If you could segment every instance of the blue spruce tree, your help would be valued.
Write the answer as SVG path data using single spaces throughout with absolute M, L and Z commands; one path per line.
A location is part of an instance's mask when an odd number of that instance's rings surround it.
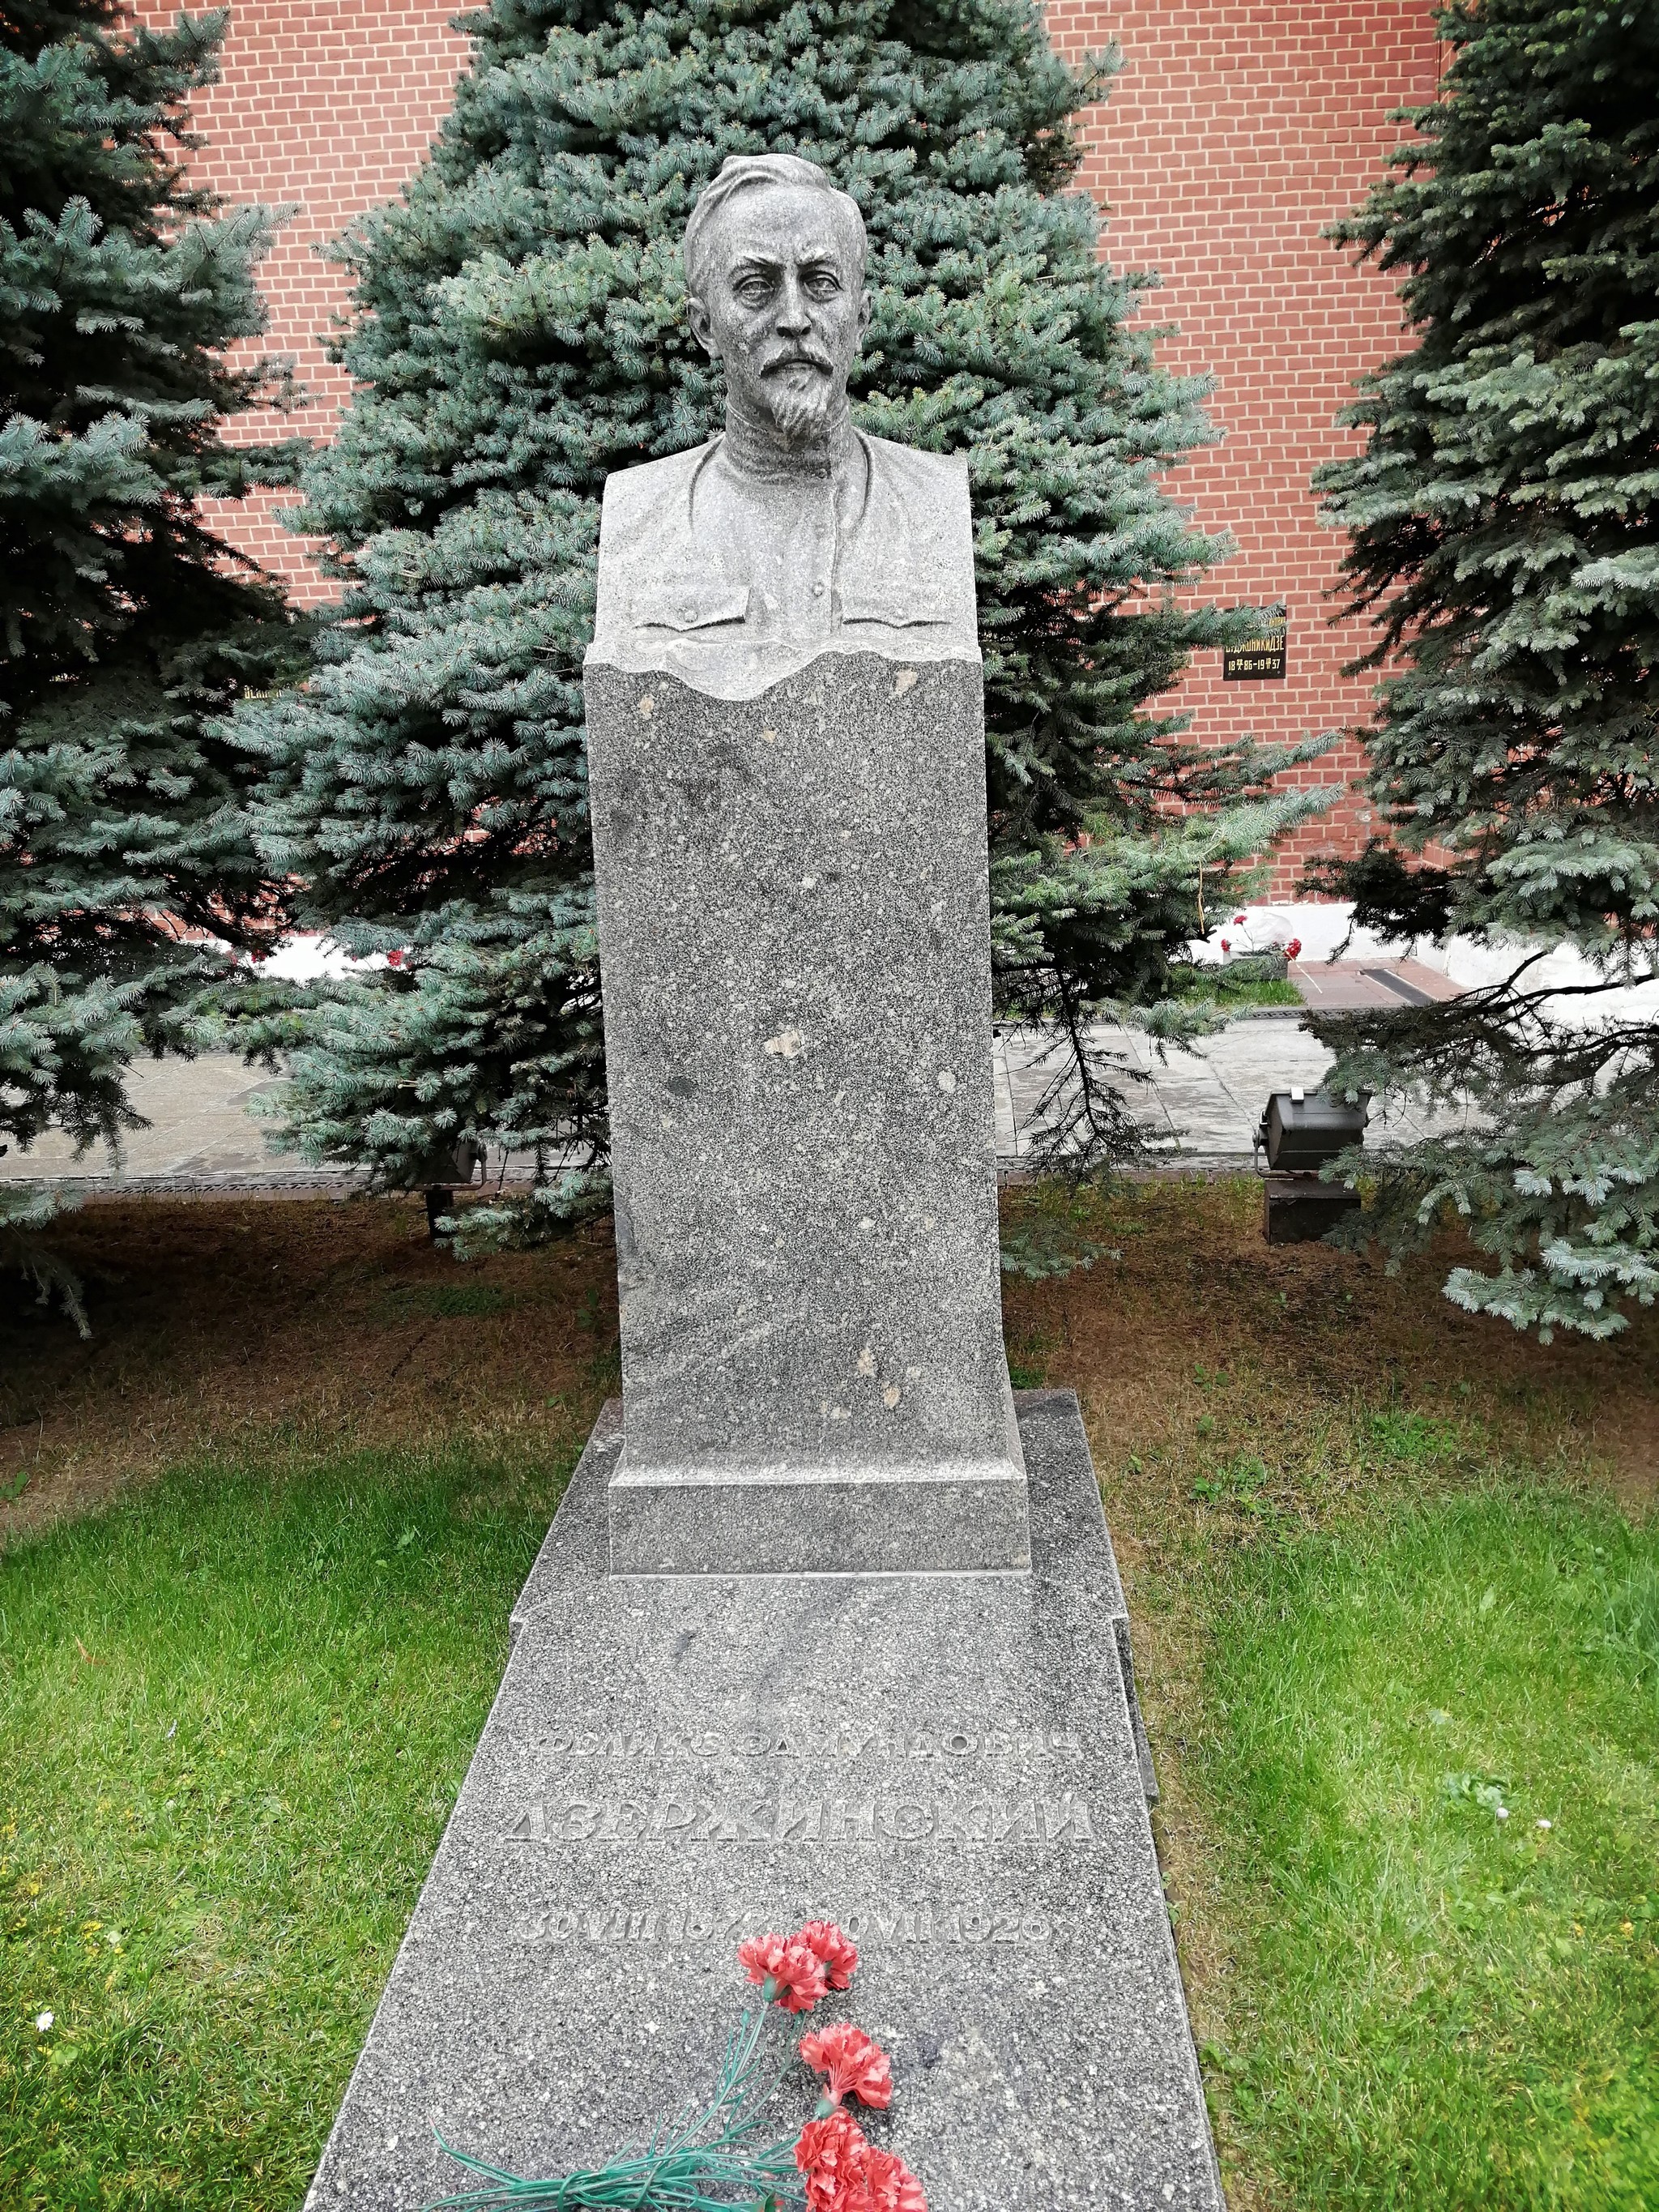
M 1101 263 L 1096 209 L 1068 187 L 1079 159 L 1071 118 L 1110 71 L 1062 65 L 1027 0 L 675 0 L 651 8 L 591 0 L 501 0 L 467 20 L 474 56 L 434 152 L 400 203 L 356 227 L 346 245 L 359 309 L 342 354 L 361 387 L 337 443 L 310 465 L 300 526 L 326 537 L 344 592 L 307 685 L 239 718 L 269 767 L 261 828 L 270 866 L 304 880 L 303 914 L 360 952 L 409 948 L 406 960 L 344 987 L 299 1021 L 288 1138 L 314 1158 L 368 1162 L 387 1186 L 448 1181 L 459 1148 L 499 1145 L 538 1159 L 535 1199 L 471 1217 L 473 1233 L 531 1234 L 603 1193 L 605 1089 L 585 787 L 580 665 L 592 622 L 600 490 L 608 472 L 702 441 L 723 420 L 720 380 L 687 331 L 679 241 L 692 204 L 728 155 L 779 149 L 815 160 L 859 200 L 869 226 L 873 319 L 851 390 L 858 423 L 891 440 L 970 455 L 987 695 L 995 974 L 1004 1014 L 1056 1024 L 1062 1041 L 1046 1115 L 1051 1149 L 1084 1169 L 1124 1156 L 1134 1135 L 1085 1024 L 1114 1006 L 1176 1030 L 1170 967 L 1199 926 L 1199 893 L 1322 802 L 1267 788 L 1297 752 L 1195 745 L 1178 718 L 1146 711 L 1194 653 L 1236 634 L 1228 617 L 1175 604 L 1228 548 L 1192 528 L 1158 478 L 1209 436 L 1199 382 L 1164 375 L 1133 315 L 1144 286 Z
M 1384 683 L 1370 784 L 1397 842 L 1320 872 L 1319 886 L 1354 896 L 1358 921 L 1399 936 L 1466 934 L 1511 951 L 1506 976 L 1442 1008 L 1317 1025 L 1340 1057 L 1335 1081 L 1475 1109 L 1465 1127 L 1415 1146 L 1345 1164 L 1370 1200 L 1352 1232 L 1401 1254 L 1461 1218 L 1492 1267 L 1459 1266 L 1446 1284 L 1454 1301 L 1548 1336 L 1558 1327 L 1606 1337 L 1659 1292 L 1659 1021 L 1628 987 L 1659 976 L 1659 14 L 1646 3 L 1559 5 L 1559 0 L 1461 0 L 1439 18 L 1453 55 L 1437 104 L 1410 112 L 1422 139 L 1340 234 L 1398 271 L 1418 345 L 1370 381 L 1352 416 L 1370 434 L 1365 452 L 1324 474 L 1332 516 L 1349 527 L 1351 609 L 1376 620 L 1375 663 L 1397 651 L 1405 667 Z M 1588 976 L 1562 998 L 1539 978 L 1538 953 L 1565 942 L 1588 955 Z
M 263 398 L 285 398 L 287 378 L 270 363 L 231 368 L 222 349 L 264 327 L 254 274 L 272 219 L 259 209 L 226 214 L 185 179 L 190 94 L 213 78 L 226 15 L 208 15 L 165 33 L 121 29 L 115 0 L 8 0 L 0 21 L 0 1146 L 28 1143 L 53 1122 L 82 1142 L 117 1141 L 134 1122 L 125 1076 L 138 1051 L 188 1048 L 207 997 L 233 971 L 228 949 L 271 938 L 283 918 L 279 897 L 252 846 L 244 802 L 250 763 L 229 738 L 224 717 L 239 696 L 288 678 L 296 643 L 279 594 L 204 526 L 199 495 L 235 496 L 287 472 L 288 449 L 227 446 L 222 420 Z M 0 1252 L 47 1280 L 33 1232 L 52 1211 L 49 1194 L 0 1184 Z

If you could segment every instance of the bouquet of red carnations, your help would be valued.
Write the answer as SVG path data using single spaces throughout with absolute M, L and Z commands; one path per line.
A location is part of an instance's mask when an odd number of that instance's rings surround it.
M 841 2021 L 801 2037 L 799 2055 L 825 2082 L 816 2112 L 796 2139 L 771 2140 L 763 2109 L 782 2074 L 762 2059 L 761 2041 L 769 2005 L 794 2014 L 809 2011 L 827 1991 L 849 1989 L 859 1957 L 854 1945 L 832 1921 L 812 1921 L 789 1936 L 766 1934 L 739 1946 L 738 1960 L 763 1996 L 762 2007 L 744 2012 L 727 2047 L 713 2102 L 664 2126 L 645 2145 L 595 2169 L 548 2180 L 515 2176 L 439 2142 L 483 2185 L 428 2206 L 426 2212 L 577 2212 L 577 2208 L 627 2208 L 627 2212 L 728 2212 L 741 2205 L 768 2212 L 804 2203 L 807 2212 L 927 2212 L 920 2183 L 897 2155 L 868 2141 L 847 2104 L 854 2097 L 871 2109 L 886 2109 L 893 2094 L 888 2056 L 857 2026 Z

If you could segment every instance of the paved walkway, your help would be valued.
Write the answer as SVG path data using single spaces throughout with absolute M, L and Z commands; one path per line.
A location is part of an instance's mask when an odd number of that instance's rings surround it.
M 273 1153 L 252 1109 L 257 1100 L 283 1089 L 284 1079 L 261 1073 L 231 1054 L 204 1054 L 193 1060 L 139 1061 L 131 1069 L 128 1091 L 134 1109 L 149 1125 L 129 1135 L 118 1164 L 100 1144 L 77 1158 L 71 1141 L 54 1130 L 21 1153 L 15 1146 L 0 1159 L 0 1181 L 58 1180 L 78 1188 L 232 1187 L 248 1182 L 312 1188 L 321 1182 L 344 1182 L 292 1157 Z
M 230 1055 L 204 1055 L 195 1061 L 141 1062 L 131 1071 L 131 1103 L 149 1125 L 130 1136 L 118 1164 L 100 1145 L 77 1159 L 69 1141 L 54 1132 L 30 1150 L 0 1157 L 0 1180 L 48 1179 L 85 1188 L 345 1188 L 354 1178 L 271 1151 L 252 1107 L 282 1088 L 282 1079 L 261 1075 Z M 1316 1088 L 1329 1056 L 1299 1025 L 1299 1010 L 1286 1007 L 1241 1018 L 1194 1051 L 1158 1052 L 1138 1034 L 1113 1028 L 1095 1031 L 1096 1041 L 1119 1059 L 1127 1071 L 1121 1088 L 1136 1120 L 1164 1140 L 1179 1138 L 1171 1166 L 1235 1167 L 1249 1163 L 1253 1133 L 1271 1090 L 1297 1085 Z M 1033 1119 L 1055 1067 L 1042 1064 L 1042 1040 L 1028 1031 L 998 1036 L 994 1060 L 998 1148 L 1005 1164 L 1014 1165 L 1029 1152 Z M 1407 1116 L 1375 1125 L 1371 1136 L 1416 1135 L 1420 1124 Z
M 1330 1064 L 1330 1054 L 1300 1026 L 1300 1011 L 1290 1008 L 1243 1018 L 1193 1050 L 1168 1049 L 1164 1056 L 1140 1034 L 1104 1025 L 1091 1032 L 1091 1042 L 1117 1058 L 1129 1073 L 1118 1086 L 1134 1119 L 1162 1146 L 1175 1142 L 1178 1149 L 1164 1154 L 1170 1165 L 1191 1169 L 1234 1169 L 1251 1164 L 1253 1138 L 1271 1091 L 1297 1086 L 1316 1090 Z M 1011 1166 L 1026 1155 L 1043 1094 L 1054 1079 L 1059 1062 L 1043 1060 L 1043 1041 L 1026 1031 L 999 1036 L 995 1053 L 998 1155 Z M 1412 1141 L 1429 1130 L 1424 1117 L 1396 1112 L 1384 1117 L 1374 1110 L 1367 1141 Z

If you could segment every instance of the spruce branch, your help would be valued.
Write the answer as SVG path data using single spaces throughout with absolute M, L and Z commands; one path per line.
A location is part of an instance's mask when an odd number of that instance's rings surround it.
M 1343 611 L 1372 621 L 1373 646 L 1354 665 L 1387 670 L 1369 745 L 1371 793 L 1397 843 L 1317 868 L 1310 886 L 1355 900 L 1354 923 L 1395 938 L 1526 944 L 1504 978 L 1444 1006 L 1314 1029 L 1339 1053 L 1339 1078 L 1460 1116 L 1463 1126 L 1340 1167 L 1367 1200 L 1341 1235 L 1400 1253 L 1457 1220 L 1497 1267 L 1452 1271 L 1448 1296 L 1546 1336 L 1559 1327 L 1603 1338 L 1625 1325 L 1624 1304 L 1650 1303 L 1659 1173 L 1659 1016 L 1638 1002 L 1597 1018 L 1597 1003 L 1659 975 L 1659 787 L 1652 761 L 1659 709 L 1659 326 L 1650 313 L 1659 269 L 1659 23 L 1649 9 L 1538 0 L 1454 0 L 1439 19 L 1452 56 L 1437 102 L 1405 112 L 1414 131 L 1387 180 L 1332 235 L 1398 276 L 1415 343 L 1364 383 L 1347 419 L 1367 434 L 1363 452 L 1322 471 L 1328 520 L 1347 531 Z M 1559 945 L 1575 949 L 1589 972 L 1558 987 L 1528 972 Z

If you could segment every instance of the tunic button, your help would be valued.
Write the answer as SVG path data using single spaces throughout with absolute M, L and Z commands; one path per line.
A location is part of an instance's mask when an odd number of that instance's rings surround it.
M 812 594 L 815 598 L 823 596 L 826 588 L 823 581 L 813 583 L 812 589 Z
M 688 604 L 681 606 L 679 610 L 680 618 L 684 621 L 689 622 L 693 619 L 696 611 L 694 605 Z

